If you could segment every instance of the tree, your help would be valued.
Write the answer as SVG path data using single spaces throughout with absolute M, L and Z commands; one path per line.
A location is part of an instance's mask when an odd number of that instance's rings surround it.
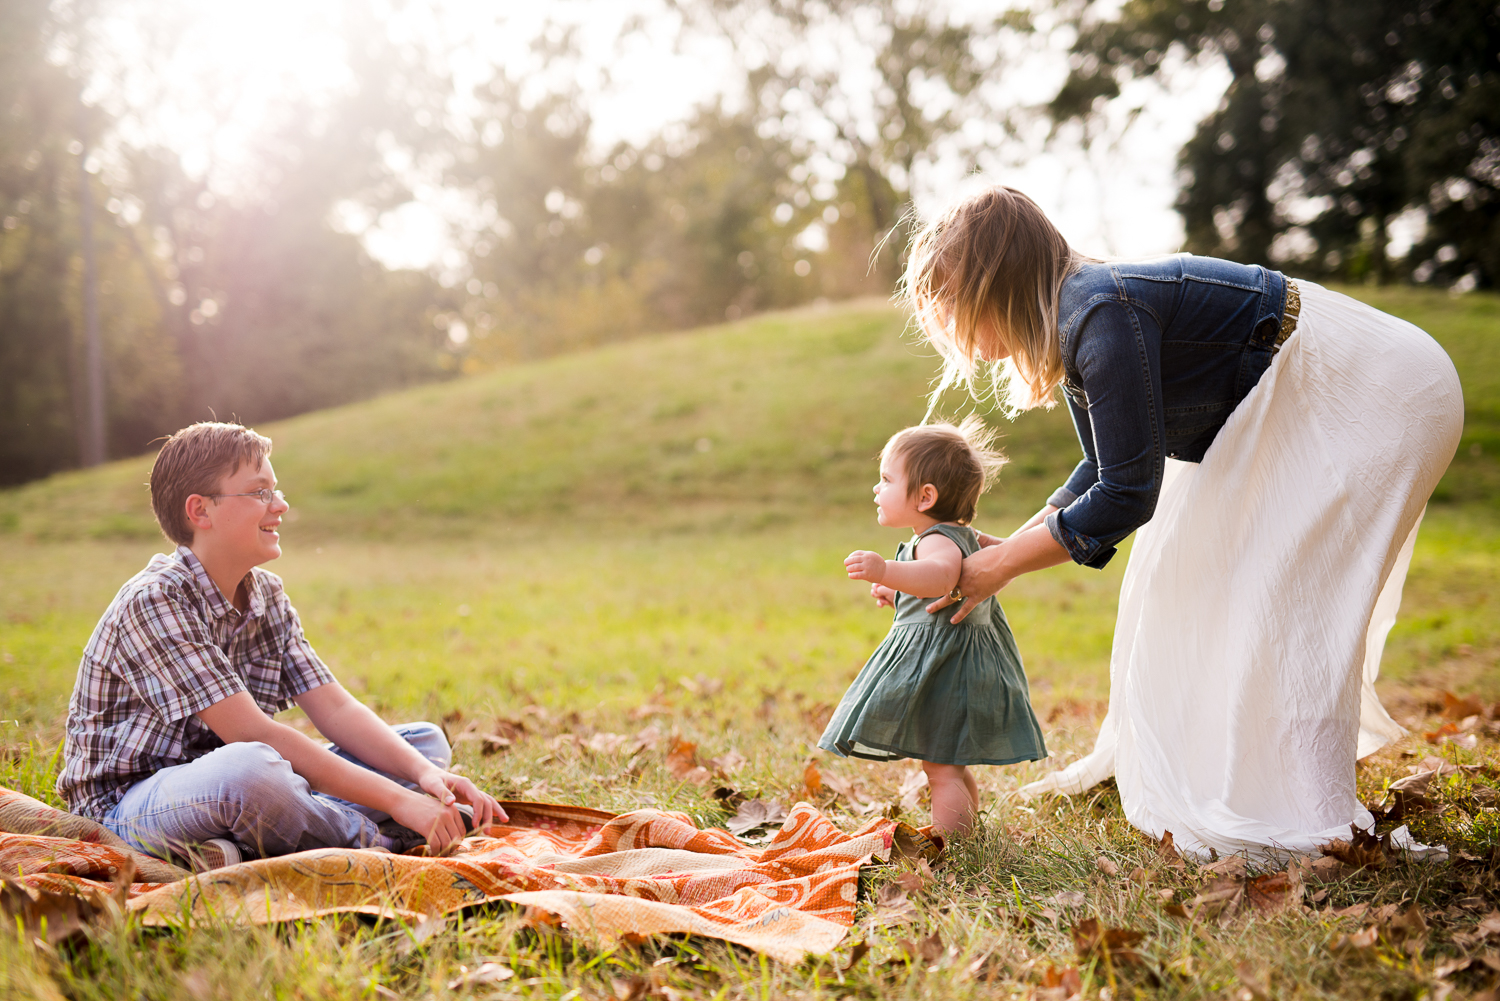
M 1129 79 L 1159 77 L 1175 56 L 1223 64 L 1232 80 L 1218 109 L 1203 121 L 1181 155 L 1185 179 L 1178 202 L 1187 233 L 1187 250 L 1251 261 L 1281 261 L 1311 272 L 1385 281 L 1404 273 L 1423 281 L 1472 273 L 1479 284 L 1491 285 L 1500 275 L 1500 114 L 1500 14 L 1493 5 L 1461 0 L 1344 0 L 1304 3 L 1268 0 L 1129 0 L 1113 16 L 1102 16 L 1097 5 L 1080 6 L 1067 19 L 1075 34 L 1072 72 L 1048 109 L 1056 121 L 1087 119 L 1116 97 Z M 1406 211 L 1425 218 L 1426 234 L 1399 262 L 1386 259 L 1392 221 Z
M 990 103 L 982 85 L 998 78 L 1004 67 L 999 36 L 1029 23 L 1015 12 L 991 20 L 961 21 L 941 5 L 913 5 L 891 0 L 679 0 L 688 30 L 713 30 L 731 43 L 744 67 L 752 113 L 765 133 L 811 142 L 841 169 L 839 203 L 851 206 L 872 232 L 864 253 L 888 249 L 871 262 L 887 290 L 895 280 L 908 233 L 913 179 L 941 142 L 963 141 L 967 129 L 982 122 L 1004 129 L 1004 115 Z M 986 136 L 968 146 L 992 144 L 994 136 Z
M 233 177 L 187 172 L 176 150 L 132 147 L 120 122 L 145 112 L 121 103 L 134 89 L 114 82 L 92 88 L 118 99 L 111 109 L 81 103 L 81 93 L 120 67 L 101 69 L 79 55 L 106 4 L 19 0 L 0 6 L 0 485 L 16 483 L 80 464 L 87 413 L 84 400 L 85 258 L 80 238 L 84 192 L 96 209 L 93 229 L 109 455 L 135 454 L 189 421 L 214 415 L 262 421 L 351 400 L 388 388 L 444 375 L 452 359 L 429 316 L 452 297 L 430 274 L 390 272 L 369 257 L 356 236 L 333 227 L 336 206 L 353 201 L 375 213 L 410 197 L 388 159 L 393 150 L 420 157 L 435 147 L 452 82 L 430 68 L 429 52 L 404 46 L 357 4 L 347 14 L 351 84 L 326 102 L 286 100 L 248 162 Z M 97 158 L 78 141 L 82 132 L 99 141 Z M 150 7 L 126 12 L 150 19 Z M 186 44 L 166 30 L 166 44 Z

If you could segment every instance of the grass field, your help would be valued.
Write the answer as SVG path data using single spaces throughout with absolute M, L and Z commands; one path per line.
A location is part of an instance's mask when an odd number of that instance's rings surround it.
M 670 706 L 672 726 L 709 756 L 734 749 L 750 760 L 736 785 L 787 802 L 797 798 L 822 718 L 888 626 L 859 586 L 843 580 L 841 558 L 853 548 L 893 549 L 900 535 L 876 526 L 867 496 L 881 442 L 920 417 L 934 362 L 883 303 L 852 303 L 620 345 L 415 390 L 270 426 L 277 474 L 294 507 L 277 564 L 313 643 L 343 681 L 391 719 L 514 715 L 529 706 L 536 730 L 504 756 L 459 758 L 491 791 L 620 809 L 661 805 L 718 823 L 718 804 L 655 765 L 622 781 L 620 765 L 558 751 L 550 739 L 562 730 L 631 732 L 642 704 Z M 498 957 L 539 982 L 478 995 L 610 997 L 633 976 L 653 977 L 659 997 L 965 997 L 1045 992 L 1049 969 L 1077 971 L 1085 996 L 1416 997 L 1433 989 L 1436 965 L 1499 899 L 1493 866 L 1408 865 L 1338 881 L 1314 910 L 1203 926 L 1166 917 L 1156 890 L 1190 891 L 1187 875 L 1159 874 L 1150 886 L 1102 875 L 1097 857 L 1150 869 L 1152 847 L 1127 825 L 1111 792 L 1026 808 L 994 796 L 1043 771 L 1035 766 L 979 770 L 989 809 L 983 834 L 953 848 L 944 880 L 923 892 L 916 924 L 862 933 L 875 950 L 847 974 L 848 948 L 820 963 L 784 969 L 717 942 L 665 942 L 614 951 L 536 936 L 502 908 L 471 913 L 413 950 L 398 929 L 330 921 L 276 930 L 207 929 L 176 936 L 121 930 L 78 955 L 55 960 L 0 943 L 0 995 L 66 997 L 444 997 L 457 964 Z M 56 748 L 81 645 L 117 587 L 163 545 L 148 515 L 143 457 L 0 494 L 0 783 L 51 800 Z M 1500 298 L 1361 289 L 1360 295 L 1431 330 L 1455 358 L 1468 400 L 1464 441 L 1425 521 L 1399 622 L 1387 647 L 1382 695 L 1400 720 L 1431 731 L 1443 689 L 1500 700 Z M 1063 760 L 1088 748 L 1107 688 L 1107 658 L 1123 556 L 1101 574 L 1066 566 L 1023 579 L 1003 594 L 1054 754 Z M 1011 463 L 981 508 L 980 526 L 1004 532 L 1035 509 L 1077 459 L 1068 418 L 1055 409 L 1004 425 Z M 1361 926 L 1327 907 L 1408 901 L 1427 909 L 1431 931 L 1417 954 L 1387 942 L 1336 954 L 1328 945 Z M 1148 933 L 1144 949 L 1156 979 L 1079 964 L 1067 930 L 1083 914 Z M 1493 811 L 1477 805 L 1472 786 L 1491 779 L 1452 779 L 1418 832 L 1484 853 L 1497 843 Z M 1434 751 L 1418 735 L 1361 768 L 1361 789 L 1373 797 L 1404 770 L 1403 750 Z M 823 766 L 891 798 L 904 770 L 822 760 Z M 885 964 L 932 931 L 946 944 L 936 962 Z M 1473 750 L 1445 744 L 1449 758 L 1496 763 L 1496 746 L 1486 735 Z M 1045 902 L 1061 891 L 1083 891 L 1087 902 L 1048 921 Z M 1461 973 L 1460 990 L 1484 987 L 1478 973 Z

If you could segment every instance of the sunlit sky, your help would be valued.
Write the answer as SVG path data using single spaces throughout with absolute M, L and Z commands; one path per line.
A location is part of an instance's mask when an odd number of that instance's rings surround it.
M 91 99 L 128 113 L 121 132 L 138 142 L 149 139 L 180 151 L 189 170 L 229 189 L 282 94 L 330 96 L 351 84 L 345 61 L 344 18 L 361 9 L 338 0 L 132 0 L 114 8 L 118 13 L 107 29 L 111 68 L 91 90 Z M 393 20 L 400 38 L 419 41 L 442 59 L 461 95 L 499 68 L 544 87 L 549 75 L 569 74 L 590 97 L 595 144 L 602 149 L 620 140 L 641 143 L 666 123 L 686 117 L 694 106 L 721 93 L 732 106 L 738 98 L 734 54 L 722 40 L 676 46 L 676 21 L 661 0 L 507 2 L 502 4 L 435 0 L 401 5 Z M 1003 181 L 1034 196 L 1079 250 L 1102 256 L 1141 256 L 1177 251 L 1183 235 L 1179 219 L 1172 209 L 1176 152 L 1222 95 L 1228 75 L 1216 68 L 1181 67 L 1166 89 L 1146 83 L 1133 95 L 1144 110 L 1126 130 L 1123 111 L 1110 130 L 1114 140 L 1086 154 L 1078 142 L 1055 141 L 1046 149 L 1038 135 L 1011 139 L 987 161 L 981 175 L 966 175 L 964 161 L 942 155 L 913 181 L 918 208 L 927 211 L 975 186 Z M 373 255 L 392 267 L 426 267 L 459 260 L 450 227 L 467 209 L 433 179 L 413 174 L 415 200 L 377 219 L 359 218 L 357 225 Z M 996 105 L 1044 100 L 1063 77 L 1066 57 L 1058 49 L 1034 54 L 994 95 Z M 582 65 L 538 66 L 528 44 L 550 22 L 577 26 L 584 56 Z M 132 55 L 149 46 L 142 24 L 174 24 L 169 60 L 143 63 Z M 618 43 L 619 28 L 632 15 L 642 15 L 644 28 Z M 993 16 L 999 6 L 959 1 L 960 12 Z

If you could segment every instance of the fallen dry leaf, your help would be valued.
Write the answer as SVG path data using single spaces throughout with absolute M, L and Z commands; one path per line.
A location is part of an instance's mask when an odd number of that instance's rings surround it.
M 803 775 L 804 789 L 809 798 L 816 799 L 820 796 L 823 788 L 823 781 L 821 772 L 815 761 L 809 761 L 805 767 Z
M 1340 860 L 1331 856 L 1323 856 L 1309 862 L 1304 870 L 1305 874 L 1320 882 L 1334 882 L 1342 877 L 1344 866 Z
M 1349 956 L 1365 953 L 1372 949 L 1378 939 L 1378 927 L 1371 925 L 1356 933 L 1340 936 L 1330 943 L 1329 949 L 1337 954 Z
M 844 799 L 853 806 L 857 808 L 863 807 L 871 801 L 871 797 L 862 793 L 855 782 L 833 772 L 827 772 L 822 775 L 822 782 L 825 787 Z
M 725 828 L 736 835 L 742 835 L 755 828 L 783 823 L 787 817 L 785 807 L 778 802 L 752 799 L 741 803 L 735 815 L 726 822 Z
M 511 739 L 492 734 L 483 736 L 480 747 L 481 753 L 485 755 L 491 755 L 507 751 L 514 745 Z
M 713 777 L 711 772 L 697 763 L 696 756 L 696 744 L 685 740 L 677 740 L 665 758 L 665 766 L 672 775 L 681 781 L 699 785 L 707 785 Z
M 1077 967 L 1058 968 L 1049 964 L 1041 977 L 1041 986 L 1047 991 L 1056 992 L 1053 996 L 1064 999 L 1071 998 L 1082 992 L 1082 980 Z
M 652 751 L 657 747 L 664 738 L 664 734 L 657 725 L 651 724 L 637 733 L 629 751 L 633 754 Z
M 1074 925 L 1071 934 L 1078 957 L 1085 962 L 1094 959 L 1106 961 L 1114 965 L 1126 965 L 1139 964 L 1144 961 L 1134 949 L 1144 938 L 1144 933 L 1125 929 L 1101 927 L 1097 919 L 1087 918 Z
M 737 773 L 748 764 L 748 759 L 734 750 L 730 751 L 716 758 L 710 759 L 703 764 L 710 768 L 717 776 L 728 777 Z
M 833 714 L 835 706 L 822 702 L 818 702 L 803 711 L 803 716 L 812 730 L 821 733 L 826 727 Z
M 1085 893 L 1078 891 L 1061 891 L 1048 898 L 1045 902 L 1064 909 L 1084 906 L 1086 900 Z
M 1484 713 L 1484 706 L 1473 696 L 1460 697 L 1449 691 L 1444 691 L 1442 695 L 1444 704 L 1440 714 L 1451 720 L 1460 721 L 1472 716 L 1478 716 Z
M 1485 915 L 1471 932 L 1461 932 L 1453 934 L 1453 941 L 1462 948 L 1469 949 L 1493 939 L 1500 938 L 1500 910 L 1492 910 L 1489 914 Z
M 876 909 L 866 923 L 873 926 L 888 926 L 902 923 L 917 918 L 917 911 L 914 904 L 908 899 L 907 890 L 898 883 L 894 882 L 882 886 L 876 896 Z
M 1195 919 L 1219 918 L 1222 924 L 1226 924 L 1237 913 L 1244 899 L 1246 878 L 1242 877 L 1227 877 L 1213 882 L 1181 906 L 1184 914 Z
M 1116 876 L 1119 872 L 1119 868 L 1117 864 L 1108 858 L 1102 856 L 1096 859 L 1095 865 L 1097 870 L 1107 876 Z
M 1424 738 L 1428 744 L 1439 744 L 1447 737 L 1454 736 L 1460 733 L 1458 725 L 1452 722 L 1444 723 L 1437 731 L 1423 733 Z
M 612 980 L 611 986 L 616 1001 L 639 1001 L 646 997 L 651 985 L 650 978 L 637 974 L 626 978 L 616 978 Z
M 709 698 L 719 693 L 724 688 L 724 681 L 720 678 L 711 678 L 700 672 L 695 678 L 689 678 L 685 676 L 679 678 L 679 684 L 690 693 L 701 698 Z
M 1143 885 L 1147 884 L 1154 879 L 1155 873 L 1138 866 L 1131 870 L 1127 878 L 1134 882 Z
M 871 947 L 867 941 L 861 941 L 852 947 L 850 953 L 848 963 L 841 968 L 840 972 L 845 973 L 849 972 L 856 965 L 871 951 Z
M 1434 978 L 1441 980 L 1446 979 L 1458 973 L 1473 969 L 1487 970 L 1491 975 L 1500 971 L 1500 954 L 1491 951 L 1479 956 L 1465 956 L 1438 963 L 1433 969 Z
M 1173 869 L 1182 870 L 1186 868 L 1186 864 L 1175 847 L 1173 832 L 1165 830 L 1161 839 L 1157 843 L 1157 853 L 1162 860 L 1162 864 Z
M 1243 878 L 1248 876 L 1248 868 L 1246 860 L 1243 856 L 1232 855 L 1202 866 L 1197 874 L 1202 878 L 1221 878 L 1228 877 Z
M 916 768 L 907 774 L 898 791 L 898 802 L 903 811 L 915 812 L 920 807 L 920 799 L 922 791 L 928 787 L 928 780 L 924 771 L 920 768 Z
M 738 790 L 725 786 L 714 788 L 713 798 L 719 801 L 725 809 L 736 810 L 748 799 Z
M 1429 929 L 1420 907 L 1414 902 L 1405 911 L 1401 911 L 1389 919 L 1385 930 L 1391 941 L 1402 946 L 1405 951 L 1414 956 L 1419 955 L 1425 945 Z
M 1273 995 L 1270 988 L 1268 977 L 1257 970 L 1252 964 L 1243 961 L 1237 964 L 1236 969 L 1242 988 L 1242 992 L 1238 997 L 1244 1001 L 1271 1001 Z
M 471 971 L 465 966 L 459 966 L 460 975 L 447 983 L 448 991 L 456 991 L 473 986 L 496 983 L 511 979 L 515 975 L 512 969 L 499 963 L 486 961 Z
M 605 732 L 592 734 L 582 746 L 595 755 L 614 754 L 620 750 L 630 738 L 621 734 Z
M 545 780 L 540 780 L 521 792 L 522 799 L 529 800 L 541 800 L 552 795 L 553 791 Z
M 939 932 L 934 931 L 931 935 L 917 940 L 903 939 L 896 942 L 899 948 L 914 960 L 919 960 L 924 963 L 929 964 L 935 963 L 944 956 L 945 949 Z
M 1383 868 L 1386 863 L 1389 852 L 1386 836 L 1378 837 L 1351 824 L 1351 841 L 1335 840 L 1319 847 L 1324 855 L 1334 857 L 1344 864 L 1356 869 L 1366 868 L 1376 870 Z
M 670 716 L 673 711 L 670 706 L 652 703 L 647 703 L 636 707 L 629 711 L 628 716 L 633 721 L 639 721 L 654 715 L 661 715 Z
M 1403 792 L 1415 795 L 1426 796 L 1433 779 L 1439 774 L 1435 771 L 1429 770 L 1419 770 L 1401 779 L 1392 782 L 1387 788 L 1387 792 Z
M 1300 870 L 1290 867 L 1285 871 L 1257 876 L 1246 881 L 1246 900 L 1261 914 L 1271 914 L 1299 906 L 1303 895 L 1303 885 Z
M 923 878 L 918 872 L 904 872 L 896 875 L 895 882 L 909 893 L 921 892 L 928 885 L 928 881 Z

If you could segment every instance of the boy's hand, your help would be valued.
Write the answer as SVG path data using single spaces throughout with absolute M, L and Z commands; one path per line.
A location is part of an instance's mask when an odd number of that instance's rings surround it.
M 889 607 L 893 607 L 897 592 L 883 584 L 875 583 L 871 585 L 871 595 L 876 600 L 878 608 Z
M 447 771 L 434 770 L 423 776 L 418 782 L 419 787 L 447 808 L 458 802 L 464 802 L 473 808 L 473 828 L 476 833 L 482 832 L 495 822 L 505 823 L 509 817 L 493 797 L 480 791 L 469 779 Z
M 863 551 L 856 551 L 848 556 L 844 562 L 849 579 L 865 580 L 878 584 L 884 579 L 887 561 L 878 553 Z
M 392 819 L 411 830 L 426 835 L 430 854 L 435 855 L 445 855 L 462 840 L 466 833 L 465 820 L 455 804 L 446 805 L 433 797 L 416 792 L 409 792 L 391 812 Z

